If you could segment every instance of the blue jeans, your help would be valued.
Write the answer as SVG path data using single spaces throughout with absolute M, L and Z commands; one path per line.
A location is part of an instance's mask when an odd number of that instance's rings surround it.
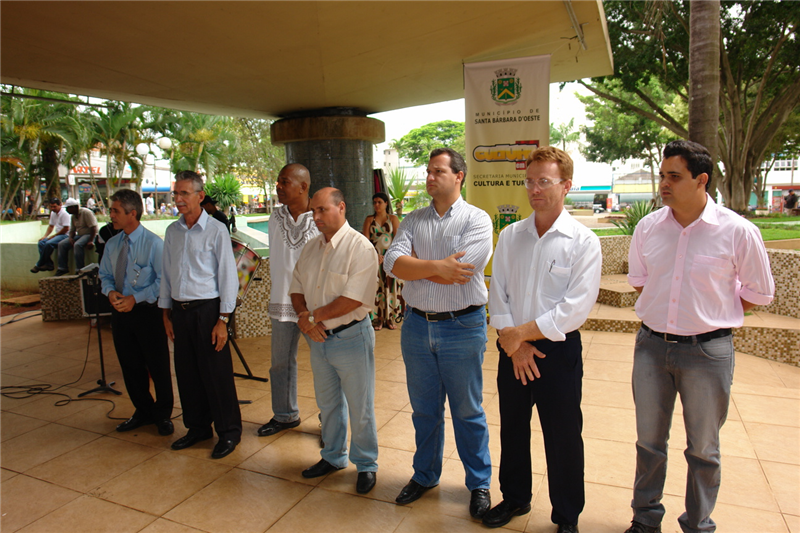
M 82 269 L 85 265 L 85 247 L 90 241 L 92 235 L 85 235 L 76 238 L 73 247 L 68 238 L 58 243 L 58 270 L 69 271 L 69 266 L 68 262 L 69 256 L 69 249 L 74 248 L 75 262 L 76 270 Z
M 413 463 L 414 471 L 413 480 L 427 488 L 438 484 L 442 468 L 445 426 L 444 413 L 445 396 L 449 402 L 458 452 L 465 469 L 467 489 L 490 488 L 492 469 L 488 445 L 489 437 L 485 413 L 481 405 L 483 382 L 482 366 L 486 342 L 486 313 L 483 309 L 448 320 L 431 322 L 407 309 L 401 336 L 401 347 L 406 368 L 407 384 L 413 412 L 412 418 L 415 428 L 416 450 Z
M 661 501 L 667 466 L 667 445 L 676 395 L 680 394 L 688 446 L 684 452 L 688 467 L 684 512 L 678 519 L 681 529 L 686 533 L 716 531 L 716 525 L 710 516 L 714 508 L 719 489 L 721 476 L 719 432 L 726 419 L 734 370 L 734 353 L 732 335 L 705 342 L 689 344 L 670 343 L 640 328 L 637 336 L 634 354 L 633 389 L 636 411 L 637 435 L 636 449 L 637 453 L 636 472 L 632 505 L 635 520 L 649 526 L 659 526 L 664 514 L 664 507 Z
M 377 472 L 378 444 L 374 405 L 375 375 L 374 349 L 375 335 L 369 319 L 365 318 L 357 324 L 332 336 L 328 336 L 324 342 L 314 342 L 306 336 L 309 346 L 317 404 L 321 411 L 322 435 L 325 446 L 320 454 L 323 459 L 338 468 L 344 468 L 348 465 L 347 438 L 348 412 L 350 422 L 351 438 L 349 458 L 359 472 Z
M 270 372 L 272 407 L 275 421 L 286 423 L 296 421 L 299 417 L 299 409 L 297 401 L 297 356 L 300 331 L 295 322 L 282 322 L 273 318 L 271 322 L 272 329 L 271 342 L 271 363 Z
M 41 268 L 46 267 L 55 267 L 51 257 L 53 252 L 61 241 L 67 238 L 67 234 L 61 234 L 50 238 L 50 239 L 38 242 L 38 248 L 40 256 L 36 266 Z

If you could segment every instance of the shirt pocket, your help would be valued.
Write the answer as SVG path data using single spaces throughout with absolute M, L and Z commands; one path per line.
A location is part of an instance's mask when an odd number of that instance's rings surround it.
M 143 288 L 147 287 L 153 283 L 155 279 L 155 271 L 151 266 L 147 265 L 142 266 L 137 263 L 133 263 L 128 274 L 131 285 L 135 290 L 140 290 Z
M 544 273 L 540 290 L 545 297 L 550 301 L 555 302 L 561 301 L 565 296 L 568 286 L 571 274 L 571 267 L 562 267 L 554 264 L 547 267 L 548 271 Z
M 706 293 L 711 292 L 716 294 L 720 291 L 725 290 L 728 285 L 728 279 L 731 269 L 729 260 L 724 258 L 699 255 L 695 255 L 691 267 L 690 276 L 690 286 L 698 291 Z
M 460 251 L 460 245 L 461 235 L 456 235 L 450 236 L 444 235 L 442 239 L 444 247 L 445 257 L 448 257 Z
M 344 293 L 348 278 L 347 274 L 343 274 L 329 271 L 325 279 L 322 289 L 322 300 L 321 305 L 326 305 L 333 301 Z

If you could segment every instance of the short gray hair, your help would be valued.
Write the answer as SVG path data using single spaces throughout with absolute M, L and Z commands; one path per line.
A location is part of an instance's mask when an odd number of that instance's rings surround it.
M 194 185 L 195 192 L 199 192 L 204 190 L 204 180 L 200 175 L 193 171 L 188 170 L 184 170 L 177 173 L 175 177 L 175 181 L 192 181 Z
M 137 214 L 136 216 L 137 220 L 140 220 L 143 213 L 143 204 L 141 196 L 135 190 L 124 188 L 116 191 L 110 198 L 112 202 L 116 201 L 120 203 L 126 214 L 130 214 L 131 210 L 135 210 Z

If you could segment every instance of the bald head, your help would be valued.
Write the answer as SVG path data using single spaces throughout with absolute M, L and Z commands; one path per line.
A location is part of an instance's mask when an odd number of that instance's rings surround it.
M 280 171 L 279 176 L 284 174 L 293 178 L 299 183 L 304 183 L 310 187 L 310 174 L 308 170 L 304 165 L 297 163 L 292 163 L 284 166 Z
M 327 187 L 321 189 L 315 193 L 311 200 L 310 206 L 313 212 L 314 223 L 328 242 L 346 222 L 346 210 L 344 198 L 342 192 L 335 188 Z

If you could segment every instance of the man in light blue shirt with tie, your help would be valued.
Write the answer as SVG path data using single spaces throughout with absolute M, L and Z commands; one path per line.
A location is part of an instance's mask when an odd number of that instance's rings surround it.
M 212 458 L 219 459 L 233 452 L 241 439 L 242 424 L 228 339 L 227 326 L 230 314 L 234 311 L 239 287 L 237 271 L 229 234 L 225 225 L 209 216 L 200 205 L 205 196 L 202 177 L 191 171 L 182 171 L 176 174 L 173 197 L 182 216 L 166 229 L 163 259 L 163 276 L 158 304 L 163 310 L 164 325 L 168 336 L 174 341 L 175 370 L 187 434 L 172 444 L 172 449 L 180 450 L 213 437 L 212 422 L 219 439 L 211 454 Z
M 99 271 L 102 293 L 108 297 L 112 307 L 112 333 L 127 392 L 136 410 L 130 418 L 116 427 L 119 432 L 130 431 L 144 425 L 155 424 L 160 435 L 173 434 L 173 424 L 170 420 L 174 402 L 170 369 L 170 358 L 167 337 L 160 311 L 156 303 L 159 295 L 161 277 L 163 240 L 140 224 L 143 207 L 142 198 L 133 190 L 121 189 L 111 196 L 110 217 L 115 228 L 122 231 L 109 240 L 105 248 Z M 156 397 L 155 402 L 150 392 L 150 378 L 152 378 Z
M 412 407 L 416 442 L 413 477 L 396 498 L 398 504 L 410 504 L 439 483 L 443 461 L 445 396 L 449 402 L 458 452 L 466 473 L 466 486 L 471 492 L 469 511 L 472 518 L 481 519 L 491 506 L 489 489 L 492 471 L 488 443 L 488 427 L 482 404 L 483 376 L 481 367 L 487 339 L 485 306 L 489 297 L 482 273 L 492 253 L 492 221 L 487 213 L 465 202 L 460 194 L 467 168 L 462 156 L 448 147 L 431 152 L 427 172 L 426 189 L 433 199 L 429 207 L 417 210 L 407 216 L 401 224 L 396 238 L 384 258 L 384 269 L 390 275 L 407 281 L 402 294 L 408 305 L 402 330 L 401 345 L 407 376 L 407 384 Z

